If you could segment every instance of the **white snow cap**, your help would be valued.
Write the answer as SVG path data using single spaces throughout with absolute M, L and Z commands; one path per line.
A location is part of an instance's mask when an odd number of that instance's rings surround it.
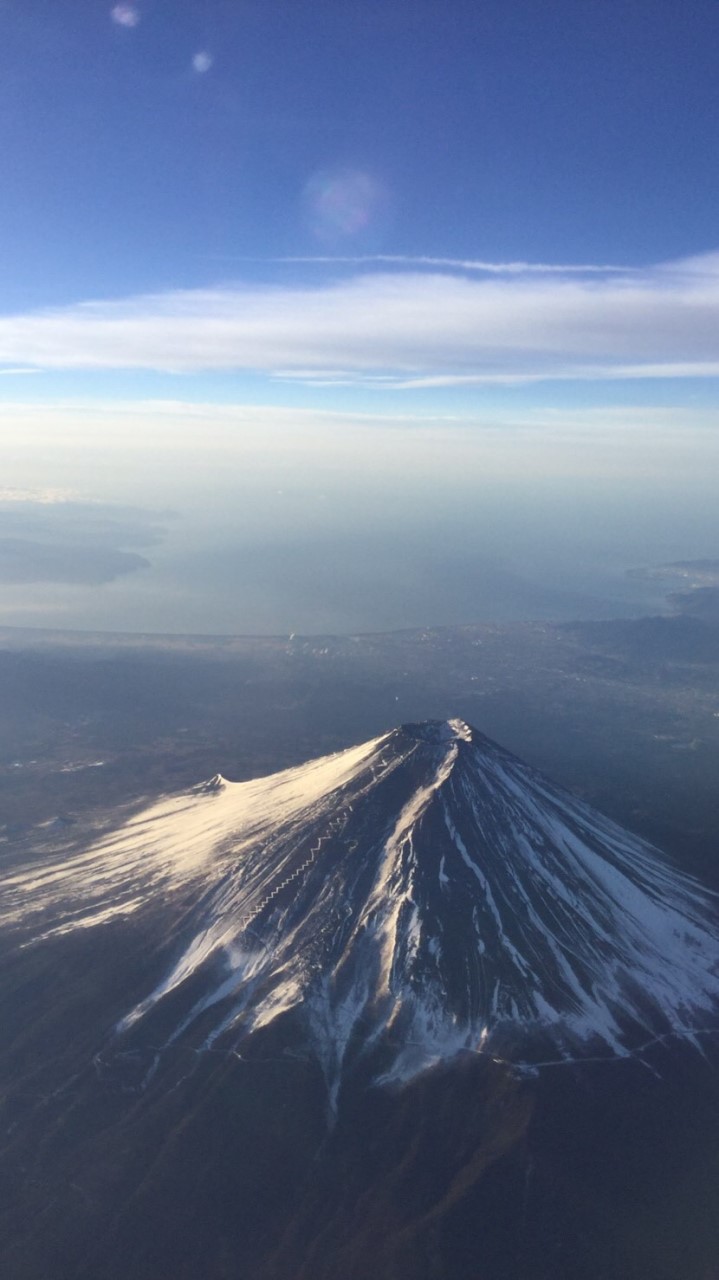
M 61 867 L 10 876 L 7 910 L 18 919 L 57 903 L 59 931 L 94 926 L 130 911 L 164 911 L 174 890 L 197 880 L 196 906 L 184 919 L 176 959 L 158 985 L 124 1016 L 117 1034 L 156 1043 L 159 1010 L 172 1010 L 169 1038 L 166 1012 L 160 1018 L 167 1045 L 187 1035 L 195 1048 L 230 1048 L 290 1011 L 324 1070 L 333 1099 L 347 1070 L 375 1062 L 377 1079 L 400 1082 L 460 1052 L 486 1053 L 522 1063 L 580 1055 L 610 1057 L 638 1052 L 646 1042 L 695 1034 L 719 1009 L 719 948 L 715 899 L 646 843 L 614 824 L 458 719 L 402 726 L 369 742 L 263 779 L 237 784 L 216 776 L 206 784 L 154 806 Z

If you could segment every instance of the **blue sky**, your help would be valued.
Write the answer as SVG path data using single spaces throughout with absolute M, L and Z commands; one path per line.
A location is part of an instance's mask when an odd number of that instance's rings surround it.
M 565 616 L 626 607 L 627 567 L 716 554 L 719 427 L 719 6 L 716 1 L 590 0 L 246 2 L 227 0 L 0 0 L 0 280 L 0 528 L 26 529 L 26 582 L 12 565 L 0 583 L 0 621 L 79 627 L 252 632 L 367 628 L 520 616 Z M 151 566 L 101 582 L 42 582 L 33 530 L 67 543 L 79 502 L 89 546 L 101 512 L 139 508 L 164 531 L 145 555 Z
M 6 0 L 0 7 L 0 139 L 4 161 L 0 222 L 4 255 L 0 321 L 0 361 L 8 372 L 0 389 L 10 401 L 149 396 L 347 407 L 470 408 L 500 402 L 606 404 L 714 404 L 718 369 L 719 272 L 718 236 L 719 7 L 703 0 L 681 6 L 661 0 L 453 3 L 240 3 L 236 0 L 148 0 L 114 5 L 94 0 Z

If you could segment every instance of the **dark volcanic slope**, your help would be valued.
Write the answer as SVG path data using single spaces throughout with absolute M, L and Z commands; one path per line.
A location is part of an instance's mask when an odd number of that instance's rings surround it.
M 406 726 L 361 746 L 258 781 L 234 785 L 219 777 L 144 813 L 68 863 L 17 874 L 6 889 L 6 922 L 24 930 L 31 922 L 45 938 L 105 924 L 136 912 L 156 914 L 158 932 L 172 918 L 174 959 L 161 981 L 121 1017 L 108 1052 L 143 1054 L 153 1073 L 164 1053 L 185 1040 L 201 1051 L 235 1050 L 245 1038 L 292 1013 L 301 1043 L 322 1065 L 332 1099 L 352 1063 L 369 1063 L 375 1079 L 404 1082 L 428 1066 L 467 1050 L 522 1062 L 573 1055 L 624 1055 L 655 1039 L 698 1030 L 719 999 L 718 948 L 710 901 L 694 882 L 665 863 L 657 852 L 575 799 L 459 720 Z M 193 904 L 177 928 L 171 913 L 173 897 L 191 887 Z

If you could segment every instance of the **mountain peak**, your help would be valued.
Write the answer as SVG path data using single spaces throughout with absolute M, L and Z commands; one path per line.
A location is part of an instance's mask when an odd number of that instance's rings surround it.
M 266 778 L 236 784 L 220 778 L 155 805 L 103 839 L 62 873 L 56 904 L 74 903 L 55 931 L 98 925 L 134 910 L 156 913 L 159 937 L 173 939 L 174 955 L 152 989 L 122 1017 L 115 1034 L 118 1054 L 187 1042 L 194 1050 L 231 1050 L 267 1027 L 291 1026 L 294 1039 L 321 1062 L 332 1098 L 348 1072 L 362 1069 L 376 1079 L 401 1081 L 460 1052 L 487 1053 L 527 1064 L 543 1057 L 628 1055 L 645 1042 L 690 1034 L 716 1011 L 719 1000 L 719 959 L 715 900 L 647 844 L 615 825 L 459 719 L 405 725 L 366 743 Z M 18 911 L 28 910 L 18 883 Z
M 421 722 L 404 724 L 396 731 L 408 738 L 437 745 L 449 742 L 472 742 L 477 734 L 465 721 L 456 718 L 445 720 L 432 720 Z
M 117 1032 L 137 1044 L 171 1023 L 168 1045 L 187 1035 L 197 1049 L 231 1045 L 288 1016 L 325 1070 L 332 1097 L 348 1069 L 372 1062 L 376 1078 L 399 1081 L 461 1051 L 490 1053 L 528 1064 L 539 1056 L 626 1055 L 646 1041 L 690 1033 L 718 1004 L 719 982 L 713 902 L 691 879 L 669 866 L 658 852 L 597 813 L 458 719 L 406 725 L 360 746 L 251 783 L 233 784 L 194 800 L 185 843 L 205 842 L 205 892 L 187 923 L 181 955 L 165 977 L 122 1021 Z

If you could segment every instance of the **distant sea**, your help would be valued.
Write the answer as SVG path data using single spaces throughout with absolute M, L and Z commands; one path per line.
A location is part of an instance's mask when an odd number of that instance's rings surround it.
M 696 554 L 696 543 L 637 537 L 631 529 L 608 545 L 603 529 L 583 520 L 581 530 L 568 528 L 559 534 L 538 520 L 529 524 L 526 511 L 492 516 L 485 507 L 474 520 L 404 523 L 400 526 L 347 528 L 342 518 L 310 530 L 299 521 L 295 527 L 254 528 L 193 513 L 166 521 L 161 539 L 134 558 L 141 565 L 102 583 L 33 582 L 0 588 L 0 624 L 87 629 L 216 634 L 350 633 L 492 621 L 597 619 L 665 612 L 667 583 L 631 574 L 633 569 Z
M 351 633 L 467 623 L 629 617 L 666 610 L 666 582 L 629 572 L 677 560 L 714 559 L 719 555 L 719 505 L 716 501 L 713 437 L 696 434 L 692 453 L 686 440 L 612 434 L 600 445 L 579 436 L 550 444 L 532 434 L 369 432 L 364 428 L 349 436 L 327 430 L 315 440 L 300 434 L 199 436 L 184 453 L 153 442 L 114 454 L 100 470 L 92 453 L 77 486 L 94 496 L 88 505 L 0 503 L 0 625 L 205 634 Z M 43 484 L 67 480 L 67 459 L 58 444 L 58 460 L 42 472 Z M 23 539 L 52 545 L 52 556 L 31 548 L 18 546 Z M 22 474 L 24 484 L 35 470 L 34 454 Z

